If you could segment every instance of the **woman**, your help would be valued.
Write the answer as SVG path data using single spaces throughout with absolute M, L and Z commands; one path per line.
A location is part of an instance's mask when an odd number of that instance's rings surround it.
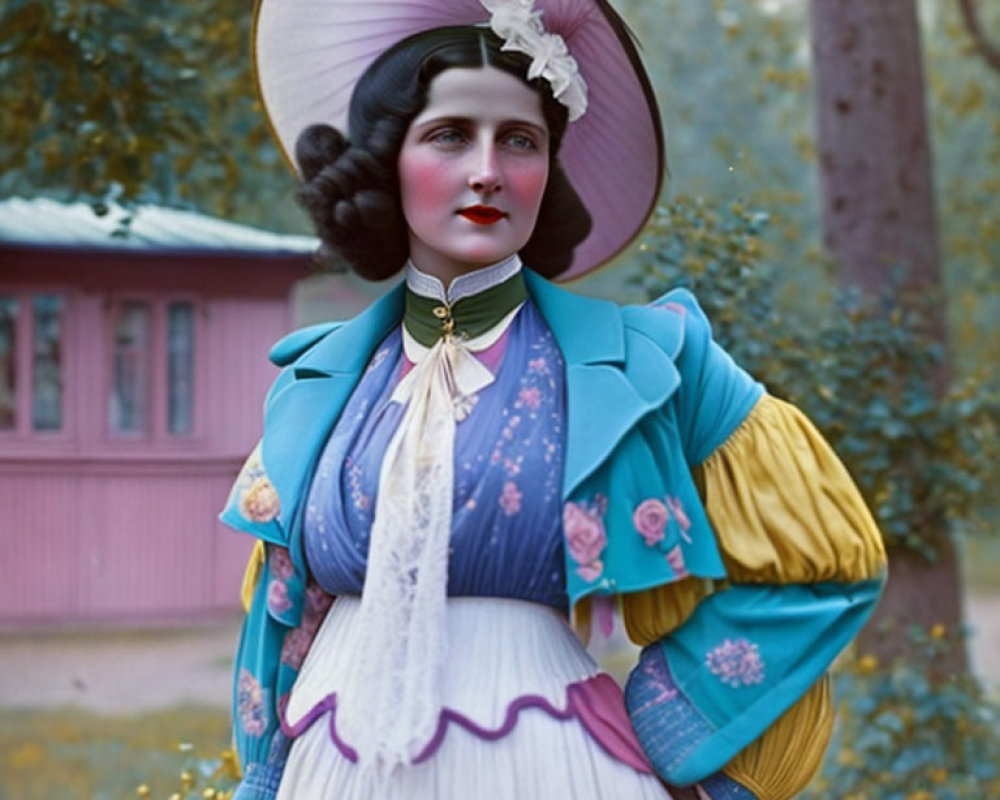
M 711 341 L 707 323 L 690 294 L 676 291 L 651 308 L 624 308 L 567 294 L 537 275 L 577 274 L 608 259 L 632 238 L 656 197 L 661 151 L 655 104 L 622 23 L 603 2 L 543 3 L 544 19 L 521 1 L 484 3 L 478 20 L 465 0 L 441 4 L 456 22 L 489 22 L 489 27 L 408 21 L 416 33 L 399 41 L 400 2 L 370 4 L 358 42 L 386 29 L 393 40 L 356 81 L 345 135 L 327 123 L 305 129 L 296 146 L 303 198 L 326 245 L 366 277 L 385 278 L 405 266 L 405 281 L 355 321 L 293 333 L 271 353 L 284 369 L 267 400 L 264 439 L 239 478 L 222 518 L 263 541 L 246 583 L 248 612 L 236 668 L 236 737 L 246 772 L 238 797 L 670 797 L 660 780 L 709 798 L 781 798 L 796 793 L 819 763 L 832 720 L 824 669 L 866 618 L 877 596 L 884 559 L 877 532 L 843 469 L 799 413 L 771 398 Z M 286 101 L 278 74 L 303 77 L 294 56 L 316 50 L 288 29 L 311 30 L 346 64 L 353 60 L 328 37 L 349 28 L 336 4 L 284 3 L 260 6 L 257 30 L 258 71 L 272 120 L 284 142 L 312 101 Z M 620 594 L 629 634 L 647 647 L 623 695 L 587 656 L 565 621 L 571 609 L 585 622 L 591 598 Z M 582 158 L 601 140 L 610 147 L 600 160 Z M 333 14 L 334 28 L 323 28 L 321 7 Z M 322 116 L 344 125 L 334 108 Z

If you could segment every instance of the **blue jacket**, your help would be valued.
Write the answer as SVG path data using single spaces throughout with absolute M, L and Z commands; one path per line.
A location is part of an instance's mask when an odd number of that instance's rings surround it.
M 711 580 L 727 578 L 717 542 L 690 472 L 730 436 L 762 396 L 764 390 L 713 341 L 709 324 L 690 292 L 675 290 L 650 307 L 627 307 L 570 293 L 525 270 L 528 291 L 552 331 L 565 360 L 567 431 L 564 481 L 567 591 L 572 605 L 588 595 L 635 592 L 669 583 L 689 574 Z M 295 573 L 284 580 L 288 601 L 268 608 L 269 564 L 262 576 L 241 637 L 234 696 L 236 739 L 242 762 L 266 784 L 258 764 L 279 765 L 285 743 L 277 729 L 277 703 L 291 688 L 297 671 L 279 658 L 285 635 L 303 619 L 306 571 L 300 534 L 303 499 L 326 440 L 377 346 L 403 316 L 403 286 L 398 286 L 350 322 L 313 326 L 289 335 L 272 349 L 271 359 L 283 368 L 266 398 L 263 440 L 238 481 L 221 517 L 227 524 L 289 550 Z M 757 737 L 812 685 L 863 624 L 879 595 L 879 579 L 855 584 L 741 585 L 711 595 L 663 645 L 677 683 L 708 724 L 705 734 L 664 777 L 682 786 L 718 771 L 741 748 Z M 703 656 L 721 643 L 746 636 L 750 631 L 767 667 L 764 679 L 735 691 L 710 673 Z M 671 516 L 664 537 L 651 545 L 635 532 L 634 511 L 648 499 L 665 500 L 685 513 Z M 274 487 L 280 509 L 272 519 L 249 519 L 240 507 L 240 493 L 263 476 Z

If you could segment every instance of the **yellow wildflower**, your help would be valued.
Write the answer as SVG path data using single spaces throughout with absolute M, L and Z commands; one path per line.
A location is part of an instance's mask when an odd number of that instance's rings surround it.
M 869 674 L 875 671 L 878 667 L 878 661 L 877 657 L 871 654 L 867 654 L 859 658 L 857 664 L 858 671 L 862 674 Z

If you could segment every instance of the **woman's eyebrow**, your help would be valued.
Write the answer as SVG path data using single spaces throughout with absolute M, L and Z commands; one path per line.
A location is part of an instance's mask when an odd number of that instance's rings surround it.
M 477 118 L 468 116 L 444 114 L 440 116 L 415 121 L 415 128 L 422 130 L 429 126 L 444 124 L 471 126 L 476 123 Z M 498 127 L 517 126 L 527 127 L 545 134 L 547 130 L 544 126 L 530 120 L 515 117 L 499 121 Z

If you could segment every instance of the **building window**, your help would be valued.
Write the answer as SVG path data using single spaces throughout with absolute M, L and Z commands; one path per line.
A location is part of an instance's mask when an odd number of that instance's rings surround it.
M 108 408 L 109 432 L 113 437 L 185 437 L 194 433 L 195 380 L 194 376 L 195 342 L 195 303 L 183 300 L 151 300 L 123 299 L 115 305 L 112 318 L 111 367 Z
M 193 384 L 194 356 L 194 313 L 193 304 L 189 302 L 173 302 L 169 304 L 167 318 L 167 380 L 168 402 L 167 414 L 168 422 L 167 429 L 170 434 L 179 435 L 191 434 L 193 430 L 193 407 L 194 403 Z
M 16 394 L 17 366 L 17 324 L 18 298 L 10 295 L 0 295 L 0 430 L 15 430 L 17 419 L 17 398 Z
M 49 433 L 62 431 L 64 427 L 64 370 L 63 347 L 66 307 L 66 296 L 61 293 L 21 293 L 9 291 L 0 293 L 0 431 L 24 434 L 32 432 Z
M 150 326 L 150 307 L 148 303 L 131 301 L 119 304 L 113 328 L 111 389 L 109 408 L 109 427 L 112 434 L 143 434 L 147 432 L 149 386 Z
M 32 424 L 35 431 L 57 431 L 62 429 L 63 407 L 63 376 L 62 340 L 64 305 L 64 297 L 57 294 L 38 294 L 33 297 L 32 308 L 33 312 L 32 395 Z

